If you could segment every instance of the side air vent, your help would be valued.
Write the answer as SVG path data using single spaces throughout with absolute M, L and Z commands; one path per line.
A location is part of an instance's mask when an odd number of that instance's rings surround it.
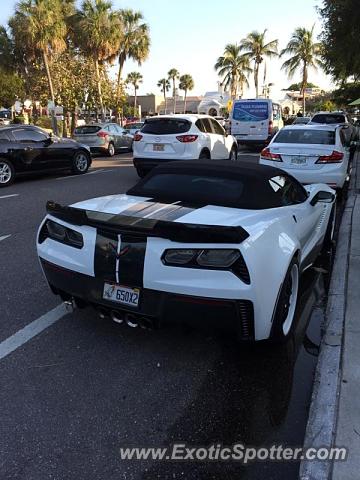
M 239 333 L 241 339 L 249 341 L 254 340 L 255 335 L 254 326 L 254 314 L 253 305 L 251 301 L 247 300 L 241 300 L 237 302 L 239 319 L 240 319 Z
M 240 253 L 240 256 L 232 267 L 232 269 L 233 273 L 239 277 L 244 283 L 249 284 L 251 283 L 250 276 L 247 266 L 244 259 L 242 255 Z

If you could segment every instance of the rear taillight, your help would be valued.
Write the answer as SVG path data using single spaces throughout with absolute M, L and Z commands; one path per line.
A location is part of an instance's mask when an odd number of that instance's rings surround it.
M 267 160 L 277 161 L 282 162 L 282 159 L 280 154 L 271 153 L 270 148 L 267 147 L 263 149 L 260 154 L 261 158 L 263 158 Z
M 196 141 L 198 137 L 198 135 L 179 135 L 181 136 L 176 136 L 176 139 L 182 143 L 190 143 Z
M 98 137 L 105 138 L 109 135 L 107 132 L 103 131 L 99 131 L 97 134 Z
M 268 130 L 268 134 L 271 135 L 273 131 L 273 122 L 271 121 L 269 121 Z
M 133 141 L 140 141 L 143 137 L 144 136 L 138 133 L 135 133 L 134 138 L 133 136 Z
M 319 164 L 332 163 L 341 163 L 343 159 L 344 156 L 342 152 L 334 151 L 333 151 L 331 155 L 325 156 L 320 156 L 316 162 L 315 163 Z

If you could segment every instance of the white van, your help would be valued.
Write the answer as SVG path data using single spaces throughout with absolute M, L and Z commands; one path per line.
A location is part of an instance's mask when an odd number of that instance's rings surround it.
M 240 99 L 234 101 L 231 114 L 231 133 L 237 140 L 239 144 L 250 145 L 266 145 L 277 132 L 284 126 L 282 118 L 281 106 L 269 99 Z

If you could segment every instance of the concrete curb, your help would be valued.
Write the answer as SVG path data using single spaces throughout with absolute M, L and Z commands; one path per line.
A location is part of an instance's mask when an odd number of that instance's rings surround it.
M 330 448 L 334 445 L 336 430 L 339 394 L 343 338 L 346 303 L 347 283 L 353 210 L 355 203 L 356 164 L 360 161 L 360 152 L 356 152 L 353 162 L 353 169 L 346 203 L 342 218 L 337 241 L 337 246 L 329 290 L 326 312 L 326 322 L 320 348 L 320 352 L 316 369 L 309 415 L 304 442 L 304 449 L 325 447 Z M 302 460 L 298 477 L 302 480 L 329 480 L 332 469 L 332 461 L 314 461 Z

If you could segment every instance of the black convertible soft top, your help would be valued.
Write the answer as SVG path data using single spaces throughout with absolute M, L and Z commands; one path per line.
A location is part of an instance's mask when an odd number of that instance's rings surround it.
M 127 192 L 128 195 L 144 196 L 163 201 L 178 201 L 187 202 L 196 205 L 215 205 L 247 209 L 265 209 L 283 206 L 283 202 L 281 188 L 274 188 L 274 183 L 268 180 L 280 177 L 287 177 L 289 184 L 293 183 L 297 189 L 302 189 L 306 198 L 305 190 L 297 180 L 282 170 L 277 168 L 247 162 L 241 163 L 234 163 L 226 160 L 222 161 L 179 161 L 166 163 L 157 167 Z

